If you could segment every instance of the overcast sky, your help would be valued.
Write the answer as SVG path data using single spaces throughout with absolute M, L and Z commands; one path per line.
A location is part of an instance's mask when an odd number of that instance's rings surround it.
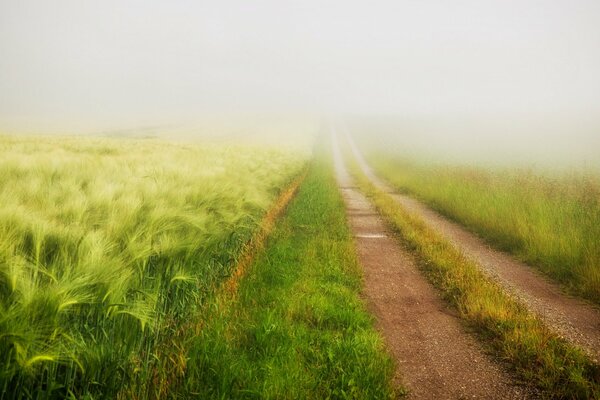
M 281 0 L 157 1 L 147 0 L 0 0 L 0 130 L 120 126 L 186 121 L 207 113 L 278 111 L 377 113 L 408 115 L 430 114 L 561 113 L 597 115 L 600 110 L 600 1 L 596 0 L 455 0 L 382 1 L 324 0 L 285 1 Z

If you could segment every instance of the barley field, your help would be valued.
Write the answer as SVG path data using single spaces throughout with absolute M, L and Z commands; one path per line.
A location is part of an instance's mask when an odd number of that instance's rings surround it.
M 0 374 L 0 392 L 3 398 L 152 398 L 163 391 L 185 366 L 184 322 L 204 306 L 222 280 L 229 275 L 242 246 L 248 242 L 265 212 L 281 190 L 303 169 L 309 152 L 220 142 L 196 144 L 125 138 L 1 136 L 0 141 L 0 355 L 3 359 Z

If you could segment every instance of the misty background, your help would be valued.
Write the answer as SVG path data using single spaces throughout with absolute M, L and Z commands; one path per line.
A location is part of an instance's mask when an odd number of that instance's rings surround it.
M 534 146 L 549 135 L 564 143 L 577 141 L 590 159 L 600 147 L 600 4 L 597 0 L 445 1 L 291 1 L 257 0 L 194 1 L 118 0 L 91 1 L 73 0 L 0 0 L 0 133 L 86 133 L 139 129 L 157 130 L 190 125 L 209 117 L 223 120 L 236 115 L 276 114 L 297 115 L 339 114 L 393 117 L 395 122 L 386 131 L 393 135 L 416 135 L 426 142 L 451 143 L 456 147 L 487 135 L 491 142 L 516 139 Z

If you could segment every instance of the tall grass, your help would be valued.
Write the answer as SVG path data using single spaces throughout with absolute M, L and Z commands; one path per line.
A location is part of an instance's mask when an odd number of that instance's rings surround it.
M 120 391 L 126 397 L 154 397 L 162 391 L 174 369 L 183 368 L 185 354 L 180 343 L 172 343 L 181 322 L 198 308 L 229 273 L 242 244 L 248 240 L 261 217 L 279 191 L 302 168 L 306 154 L 228 145 L 202 145 L 170 144 L 158 141 L 63 138 L 30 138 L 0 137 L 0 358 L 0 398 L 115 398 Z
M 528 169 L 507 168 L 493 169 L 482 166 L 430 163 L 416 161 L 371 145 L 367 155 L 368 160 L 378 173 L 400 190 L 414 195 L 442 213 L 463 224 L 501 249 L 511 252 L 563 284 L 570 291 L 600 303 L 600 215 L 600 175 L 590 172 L 579 172 L 545 173 Z

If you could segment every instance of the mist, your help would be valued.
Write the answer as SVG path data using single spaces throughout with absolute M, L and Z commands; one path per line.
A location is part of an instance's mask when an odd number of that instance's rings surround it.
M 544 137 L 558 137 L 561 144 L 575 140 L 587 159 L 593 158 L 600 133 L 600 2 L 592 0 L 554 1 L 328 1 L 171 1 L 110 0 L 99 2 L 73 0 L 41 1 L 0 1 L 0 132 L 69 133 L 73 134 L 142 129 L 158 131 L 191 126 L 216 115 L 223 119 L 252 115 L 331 115 L 392 116 L 411 123 L 401 132 L 422 138 L 424 143 L 449 143 L 458 150 L 475 147 L 464 154 L 480 154 L 477 142 L 498 141 L 497 148 L 518 139 L 524 152 L 537 146 Z M 545 154 L 576 153 L 562 144 Z M 398 129 L 391 129 L 389 134 L 398 135 Z
M 411 161 L 449 165 L 472 165 L 496 168 L 513 167 L 559 172 L 577 170 L 585 172 L 600 172 L 600 123 L 594 116 L 532 115 L 511 115 L 503 118 L 485 116 L 473 117 L 421 117 L 405 118 L 389 116 L 385 117 L 356 117 L 347 119 L 345 129 L 356 137 L 367 151 L 377 151 L 395 155 Z

